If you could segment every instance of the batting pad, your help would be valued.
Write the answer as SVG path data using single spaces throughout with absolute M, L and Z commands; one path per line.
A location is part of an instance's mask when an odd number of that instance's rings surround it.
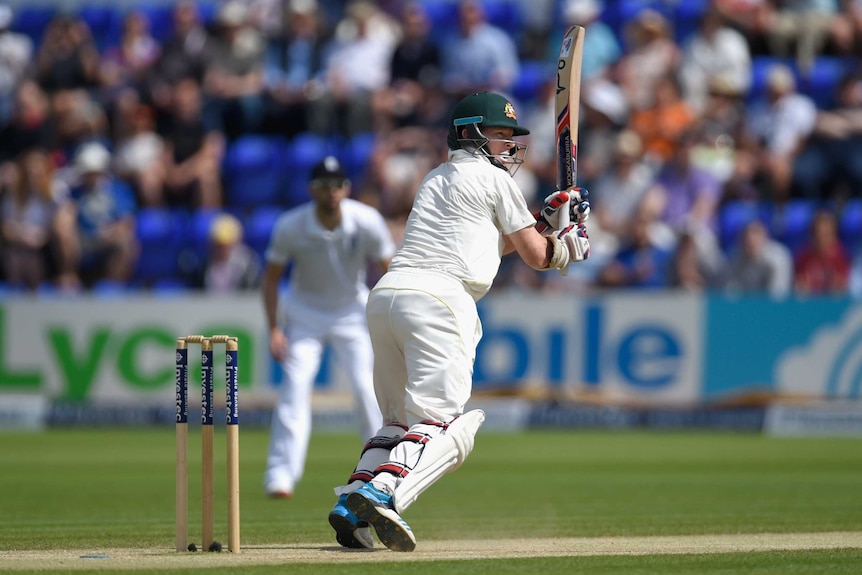
M 453 471 L 461 465 L 473 449 L 476 432 L 485 420 L 484 411 L 476 409 L 464 414 L 450 423 L 445 433 L 433 438 L 426 443 L 418 462 L 414 469 L 401 480 L 395 489 L 394 500 L 396 511 L 401 514 L 426 490 L 446 473 Z

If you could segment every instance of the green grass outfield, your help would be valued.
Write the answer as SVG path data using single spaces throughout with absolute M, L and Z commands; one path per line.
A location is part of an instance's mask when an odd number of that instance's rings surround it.
M 326 516 L 335 499 L 331 488 L 347 479 L 361 447 L 356 436 L 317 434 L 312 439 L 306 474 L 291 502 L 265 499 L 261 485 L 268 435 L 264 429 L 241 430 L 241 475 L 242 555 L 174 552 L 174 440 L 173 429 L 133 429 L 55 429 L 42 433 L 0 433 L 0 570 L 90 573 L 255 573 L 329 574 L 386 571 L 402 573 L 707 573 L 862 573 L 862 440 L 830 438 L 770 438 L 752 434 L 683 432 L 534 432 L 516 435 L 480 433 L 475 450 L 461 469 L 441 480 L 404 514 L 419 540 L 415 554 L 337 550 Z M 200 542 L 199 435 L 194 428 L 190 434 L 190 541 Z M 225 511 L 224 432 L 216 427 L 216 538 L 226 544 Z M 80 556 L 109 554 L 106 560 Z

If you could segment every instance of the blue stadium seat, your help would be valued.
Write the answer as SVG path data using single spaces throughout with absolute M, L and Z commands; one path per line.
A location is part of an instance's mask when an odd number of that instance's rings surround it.
M 14 15 L 12 25 L 12 30 L 25 34 L 34 42 L 34 49 L 39 45 L 46 29 L 55 16 L 58 12 L 57 8 L 53 5 L 26 5 L 14 9 Z
M 784 206 L 775 206 L 768 223 L 770 232 L 773 237 L 795 252 L 811 237 L 809 232 L 811 221 L 818 207 L 817 202 L 810 200 L 798 199 L 787 202 Z
M 118 298 L 127 297 L 135 289 L 127 283 L 115 280 L 105 279 L 100 279 L 94 283 L 91 289 L 92 294 L 100 298 Z
M 696 32 L 699 27 L 702 16 L 705 14 L 710 4 L 710 0 L 688 0 L 675 3 L 672 14 L 674 30 L 674 34 L 676 41 L 682 45 Z
M 210 229 L 213 222 L 218 215 L 223 212 L 216 209 L 198 209 L 191 214 L 188 221 L 187 236 L 192 252 L 199 261 L 204 261 L 208 251 Z
M 215 21 L 220 4 L 216 2 L 211 1 L 209 2 L 202 2 L 198 4 L 198 10 L 201 22 L 207 27 L 210 27 Z
M 251 208 L 279 203 L 282 199 L 279 159 L 279 144 L 276 138 L 258 135 L 246 135 L 239 138 L 229 145 L 223 163 L 223 179 L 225 187 L 226 203 L 231 206 Z
M 459 18 L 457 1 L 451 0 L 427 0 L 421 4 L 425 11 L 432 30 L 441 32 L 454 30 L 458 25 Z
M 749 222 L 759 219 L 765 222 L 767 218 L 767 208 L 765 204 L 745 201 L 731 201 L 722 206 L 718 214 L 718 237 L 721 248 L 727 253 L 735 247 L 741 231 Z
M 839 236 L 846 247 L 851 250 L 856 251 L 862 246 L 862 199 L 854 198 L 846 201 L 839 215 Z
M 502 29 L 516 41 L 518 40 L 522 29 L 522 23 L 523 19 L 520 14 L 520 9 L 518 3 L 513 0 L 482 0 L 482 5 L 485 13 L 486 19 L 489 23 Z
M 137 215 L 137 237 L 140 244 L 140 254 L 134 274 L 134 281 L 148 286 L 157 280 L 176 277 L 180 270 L 179 262 L 181 253 L 186 246 L 186 229 L 187 219 L 184 212 L 161 208 L 142 208 Z
M 137 11 L 143 13 L 148 18 L 150 26 L 150 32 L 154 38 L 161 42 L 169 38 L 173 31 L 173 16 L 174 6 L 172 2 L 168 2 L 153 0 L 154 1 L 136 3 L 131 6 L 130 11 Z
M 269 243 L 273 227 L 276 221 L 283 212 L 283 210 L 271 207 L 269 208 L 262 208 L 255 211 L 244 221 L 245 239 L 245 243 L 263 257 Z
M 355 182 L 361 179 L 364 175 L 374 149 L 376 141 L 376 135 L 373 133 L 365 133 L 363 134 L 357 134 L 347 141 L 342 148 L 341 158 L 344 168 L 347 173 L 349 178 Z
M 283 149 L 284 156 L 282 163 L 287 198 L 286 207 L 293 207 L 310 200 L 307 189 L 311 168 L 319 162 L 327 155 L 336 153 L 338 146 L 334 140 L 308 132 L 297 134 Z
M 78 11 L 78 15 L 88 26 L 98 49 L 103 52 L 106 48 L 118 46 L 122 34 L 123 16 L 118 9 L 110 5 L 83 4 Z
M 528 104 L 536 100 L 540 89 L 546 82 L 552 81 L 553 77 L 554 65 L 544 61 L 525 60 L 521 62 L 518 76 L 515 81 L 512 87 L 512 95 L 523 104 Z
M 167 297 L 185 294 L 192 289 L 186 282 L 178 278 L 166 278 L 155 281 L 151 287 L 153 295 L 160 297 Z
M 813 66 L 809 72 L 800 75 L 799 90 L 813 99 L 818 108 L 830 109 L 834 107 L 836 103 L 835 99 L 836 89 L 839 83 L 846 74 L 854 69 L 857 60 L 838 57 L 821 56 L 815 59 Z

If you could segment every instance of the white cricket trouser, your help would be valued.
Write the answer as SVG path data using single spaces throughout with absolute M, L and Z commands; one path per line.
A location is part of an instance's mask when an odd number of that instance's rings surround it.
M 369 328 L 374 350 L 374 387 L 385 424 L 398 423 L 409 426 L 425 421 L 448 422 L 462 413 L 471 393 L 473 368 L 476 350 L 482 331 L 475 303 L 460 281 L 447 275 L 427 272 L 390 271 L 380 280 L 372 291 L 366 308 Z
M 311 431 L 311 397 L 315 378 L 319 370 L 325 342 L 330 342 L 336 359 L 348 378 L 353 392 L 359 418 L 362 441 L 368 440 L 381 426 L 382 421 L 372 384 L 373 356 L 363 305 L 359 302 L 347 309 L 320 311 L 298 304 L 286 304 L 287 324 L 285 330 L 288 338 L 289 352 L 282 365 L 285 375 L 279 394 L 278 403 L 273 414 L 264 485 L 267 490 L 292 490 L 303 474 Z

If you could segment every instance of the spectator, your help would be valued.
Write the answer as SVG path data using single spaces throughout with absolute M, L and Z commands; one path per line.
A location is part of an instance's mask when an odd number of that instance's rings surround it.
M 440 89 L 441 73 L 440 54 L 437 44 L 430 36 L 430 24 L 422 4 L 414 1 L 404 3 L 400 19 L 403 36 L 395 48 L 390 64 L 391 78 L 387 87 L 375 93 L 375 106 L 379 111 L 382 121 L 378 128 L 383 130 L 400 127 L 420 125 L 424 126 L 445 124 L 448 108 L 441 96 Z
M 222 205 L 222 193 L 220 168 L 225 149 L 225 142 L 221 132 L 208 125 L 203 115 L 203 95 L 199 84 L 191 77 L 179 82 L 175 88 L 173 113 L 167 117 L 160 128 L 160 133 L 166 145 L 163 161 L 165 168 L 165 200 L 166 205 L 202 208 L 214 208 Z
M 135 192 L 139 204 L 147 206 L 164 205 L 164 186 L 166 174 L 164 158 L 165 146 L 161 136 L 155 131 L 155 118 L 152 108 L 143 104 L 134 96 L 120 99 L 118 124 L 124 127 L 123 131 L 116 134 L 113 140 L 116 144 L 115 163 L 116 175 L 130 184 Z
M 679 138 L 696 123 L 697 117 L 694 111 L 682 97 L 679 84 L 674 75 L 670 74 L 656 81 L 653 103 L 643 108 L 635 109 L 629 118 L 629 128 L 640 136 L 644 146 L 646 159 L 659 166 L 668 161 L 677 151 Z
M 622 48 L 613 31 L 600 17 L 605 5 L 601 0 L 564 0 L 562 9 L 564 21 L 570 25 L 579 25 L 585 28 L 584 46 L 581 71 L 582 81 L 588 81 L 603 77 L 608 79 L 611 75 L 611 69 L 622 58 Z M 554 63 L 557 59 L 559 54 L 561 35 L 549 35 L 547 59 Z
M 35 148 L 39 148 L 53 152 L 57 146 L 58 129 L 56 118 L 52 113 L 49 98 L 36 82 L 29 80 L 24 80 L 17 88 L 15 94 L 15 102 L 11 118 L 8 124 L 0 130 L 0 163 L 13 162 L 25 151 Z
M 450 97 L 455 100 L 474 92 L 488 91 L 507 92 L 517 77 L 520 66 L 518 51 L 513 39 L 503 30 L 487 22 L 481 2 L 477 0 L 464 0 L 459 5 L 459 29 L 453 34 L 445 37 L 441 45 L 441 61 L 443 88 Z
M 523 193 L 531 210 L 537 210 L 545 197 L 557 190 L 557 158 L 555 101 L 556 91 L 556 79 L 549 73 L 539 87 L 536 97 L 525 108 L 523 123 L 530 126 L 531 133 L 523 138 L 529 150 L 522 167 L 516 174 L 516 180 Z M 583 170 L 583 162 L 579 159 L 579 177 Z M 580 149 L 582 153 L 587 148 L 581 145 Z M 529 178 L 533 180 L 525 184 L 524 180 Z M 586 129 L 582 134 L 586 135 Z
M 793 277 L 793 263 L 791 253 L 787 247 L 771 238 L 765 225 L 760 220 L 752 220 L 741 231 L 739 241 L 722 273 L 722 285 L 725 292 L 732 295 L 745 294 L 756 294 L 767 295 L 774 298 L 783 298 L 791 293 Z
M 686 100 L 698 114 L 708 110 L 709 90 L 719 82 L 725 90 L 738 94 L 748 93 L 751 82 L 751 55 L 745 38 L 736 30 L 726 25 L 723 17 L 717 9 L 713 7 L 706 11 L 702 17 L 697 31 L 684 48 L 680 73 L 681 82 Z
M 199 286 L 209 292 L 226 294 L 238 291 L 255 289 L 260 286 L 262 263 L 260 256 L 243 241 L 243 228 L 238 219 L 232 215 L 226 213 L 218 216 L 210 227 L 208 257 L 199 282 Z
M 390 65 L 397 38 L 397 27 L 390 17 L 372 3 L 364 0 L 355 0 L 346 7 L 346 16 L 337 27 L 335 36 L 326 49 L 322 90 L 310 103 L 310 127 L 313 132 L 324 135 L 335 134 L 351 137 L 356 134 L 369 132 L 375 129 L 372 105 L 372 94 L 388 86 L 390 79 Z
M 83 141 L 99 140 L 109 147 L 109 120 L 104 106 L 94 99 L 89 91 L 82 89 L 64 90 L 53 95 L 53 114 L 56 120 L 57 130 L 57 139 L 56 146 L 65 158 L 71 158 Z
M 719 259 L 714 261 L 704 257 L 697 243 L 696 237 L 688 232 L 682 232 L 678 237 L 670 265 L 669 287 L 698 292 L 705 290 L 709 290 L 719 287 L 719 282 L 723 261 Z
M 658 243 L 652 233 L 655 216 L 647 204 L 639 207 L 637 215 L 631 219 L 620 249 L 613 258 L 599 270 L 597 280 L 598 286 L 612 288 L 631 288 L 658 289 L 668 287 L 672 252 Z
M 49 23 L 36 55 L 36 79 L 44 90 L 52 95 L 68 91 L 92 88 L 98 84 L 100 63 L 100 57 L 89 28 L 84 21 L 76 17 L 59 14 Z
M 613 157 L 618 135 L 628 120 L 628 105 L 623 92 L 618 86 L 605 79 L 596 79 L 584 85 L 581 103 L 582 111 L 582 127 L 579 133 L 578 180 L 584 187 L 592 188 L 594 182 L 609 169 Z M 550 119 L 554 121 L 554 115 L 550 113 Z M 554 137 L 548 139 L 550 143 L 554 141 Z
M 5 4 L 0 4 L 0 129 L 4 128 L 10 120 L 13 114 L 16 93 L 19 86 L 29 73 L 32 63 L 33 43 L 26 35 L 14 32 L 10 28 L 13 17 L 13 10 Z
M 626 94 L 630 105 L 633 111 L 653 106 L 656 87 L 660 81 L 676 73 L 681 60 L 681 52 L 679 46 L 673 41 L 670 24 L 666 18 L 653 9 L 644 9 L 626 27 L 627 47 L 616 68 L 619 83 Z
M 135 216 L 137 208 L 132 190 L 126 183 L 112 175 L 110 170 L 111 158 L 110 152 L 100 143 L 92 142 L 82 146 L 75 158 L 74 167 L 80 178 L 79 183 L 71 188 L 70 200 L 64 204 L 60 230 L 60 241 L 64 257 L 64 284 L 73 287 L 90 287 L 98 281 L 104 279 L 125 283 L 131 279 L 139 249 L 135 234 Z
M 617 136 L 609 170 L 599 177 L 591 191 L 591 203 L 592 209 L 590 222 L 591 260 L 612 257 L 620 247 L 641 205 L 655 182 L 655 172 L 643 159 L 643 149 L 639 136 L 632 131 L 623 131 Z
M 752 109 L 748 123 L 749 127 L 749 142 L 761 171 L 763 186 L 774 201 L 785 202 L 791 194 L 794 164 L 806 140 L 814 129 L 816 118 L 816 108 L 814 102 L 808 97 L 797 92 L 795 79 L 792 72 L 787 66 L 776 64 L 770 69 L 767 79 L 767 101 L 765 107 L 761 106 Z
M 268 40 L 264 62 L 264 94 L 268 129 L 272 129 L 276 133 L 291 137 L 308 129 L 307 114 L 307 99 L 316 95 L 321 89 L 319 76 L 322 72 L 324 52 L 328 39 L 316 0 L 292 0 L 286 9 L 285 32 Z
M 741 93 L 719 76 L 709 81 L 707 101 L 695 127 L 696 141 L 692 160 L 695 165 L 707 171 L 724 184 L 730 181 L 733 176 L 736 164 L 742 161 L 741 155 L 745 153 L 742 147 L 745 137 L 745 106 Z
M 147 92 L 159 114 L 169 113 L 173 102 L 173 88 L 182 80 L 189 78 L 195 79 L 199 84 L 203 81 L 208 51 L 211 45 L 208 32 L 202 24 L 199 11 L 195 0 L 179 0 L 175 5 L 173 12 L 173 32 L 162 47 L 160 56 L 151 69 L 147 83 Z
M 836 89 L 836 107 L 831 110 L 818 110 L 812 133 L 796 160 L 794 167 L 796 187 L 799 193 L 813 199 L 834 200 L 858 195 L 862 187 L 862 144 L 862 76 L 851 74 L 843 78 Z
M 862 0 L 841 0 L 841 6 L 843 13 L 847 15 L 847 19 L 851 28 L 853 40 L 853 49 L 856 56 L 862 55 Z
M 853 36 L 851 23 L 845 14 L 839 12 L 838 0 L 804 0 L 782 1 L 772 0 L 767 3 L 770 18 L 767 32 L 770 54 L 778 56 L 788 56 L 795 55 L 796 63 L 804 75 L 811 71 L 815 58 L 828 47 L 832 50 L 841 53 L 849 53 L 852 49 Z
M 548 58 L 547 50 L 549 46 L 549 37 L 553 36 L 553 31 L 557 24 L 558 8 L 559 4 L 558 0 L 514 0 L 514 5 L 517 9 L 519 19 L 521 23 L 520 36 L 518 43 L 519 55 L 521 59 L 539 61 Z M 559 48 L 558 46 L 552 57 L 555 61 Z
M 7 283 L 33 290 L 52 276 L 56 263 L 52 249 L 56 240 L 56 220 L 59 202 L 64 200 L 68 191 L 60 180 L 54 177 L 54 171 L 50 157 L 45 150 L 35 148 L 22 153 L 17 164 L 16 176 L 11 185 L 2 195 L 2 247 L 3 276 Z
M 795 261 L 795 270 L 794 281 L 796 293 L 800 295 L 842 295 L 847 293 L 850 273 L 850 259 L 838 236 L 838 226 L 835 214 L 827 210 L 820 210 L 812 220 L 810 240 L 802 249 Z
M 729 26 L 739 31 L 743 34 L 752 53 L 760 55 L 769 53 L 767 42 L 768 33 L 774 19 L 773 0 L 713 0 L 713 6 L 727 22 Z
M 263 124 L 263 70 L 265 42 L 259 31 L 250 25 L 246 7 L 238 0 L 230 0 L 221 7 L 217 19 L 218 32 L 213 40 L 204 77 L 206 115 L 210 124 L 218 127 L 231 140 L 242 133 L 260 131 Z
M 115 92 L 130 88 L 138 91 L 142 89 L 151 68 L 159 58 L 161 47 L 157 40 L 151 35 L 149 18 L 143 12 L 132 10 L 126 14 L 124 22 L 123 32 L 118 45 L 108 47 L 103 54 L 101 61 L 101 83 L 111 92 Z
M 696 136 L 692 131 L 683 135 L 674 154 L 658 173 L 654 187 L 650 192 L 650 200 L 656 206 L 662 222 L 669 226 L 675 234 L 686 230 L 694 233 L 701 246 L 712 237 L 716 227 L 716 211 L 721 198 L 721 186 L 719 181 L 709 173 L 697 167 L 692 162 Z
M 427 129 L 418 127 L 406 127 L 388 133 L 378 139 L 369 162 L 369 180 L 367 188 L 372 191 L 360 190 L 360 195 L 364 202 L 375 206 L 383 215 L 396 244 L 400 244 L 408 217 L 411 211 L 415 195 L 425 173 L 445 159 L 445 152 Z

